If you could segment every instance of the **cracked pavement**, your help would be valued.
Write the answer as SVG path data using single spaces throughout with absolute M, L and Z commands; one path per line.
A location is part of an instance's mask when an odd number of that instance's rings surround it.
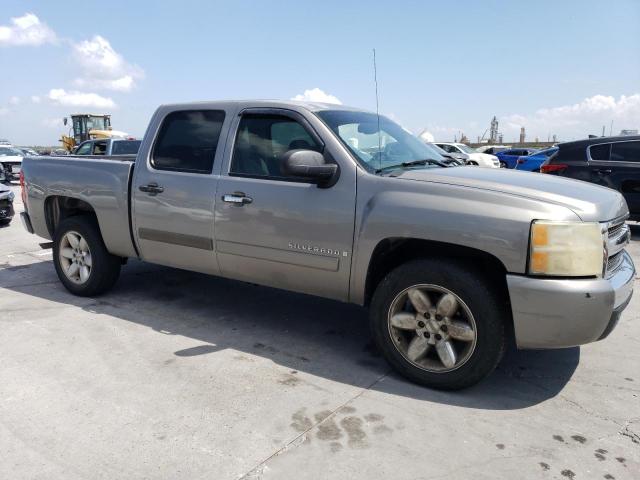
M 604 341 L 578 348 L 554 351 L 509 351 L 494 375 L 480 385 L 461 392 L 440 392 L 418 387 L 393 374 L 371 346 L 364 310 L 353 306 L 137 262 L 129 262 L 113 292 L 94 299 L 70 296 L 57 281 L 49 253 L 37 244 L 43 240 L 25 233 L 17 217 L 9 227 L 0 229 L 0 460 L 0 479 L 174 478 L 257 479 L 414 479 L 573 478 L 640 479 L 640 298 L 636 294 L 616 330 Z M 632 256 L 640 265 L 640 227 L 633 226 Z

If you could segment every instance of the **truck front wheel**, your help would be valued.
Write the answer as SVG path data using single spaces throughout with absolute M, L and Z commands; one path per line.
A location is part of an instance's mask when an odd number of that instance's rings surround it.
M 467 387 L 480 381 L 493 371 L 502 357 L 505 345 L 505 326 L 508 313 L 504 303 L 488 283 L 485 277 L 455 260 L 421 259 L 403 264 L 392 271 L 380 282 L 373 296 L 370 308 L 370 319 L 373 336 L 378 346 L 387 360 L 399 373 L 413 381 L 432 388 L 453 390 Z
M 118 278 L 121 264 L 120 258 L 111 254 L 107 250 L 101 237 L 97 223 L 91 216 L 74 216 L 64 219 L 58 226 L 54 235 L 53 260 L 58 277 L 64 286 L 72 293 L 79 296 L 92 296 L 100 294 L 110 289 Z

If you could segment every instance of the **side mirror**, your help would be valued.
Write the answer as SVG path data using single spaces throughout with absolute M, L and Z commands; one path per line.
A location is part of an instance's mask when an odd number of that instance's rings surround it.
M 326 163 L 324 155 L 316 151 L 301 149 L 294 149 L 286 152 L 282 158 L 282 170 L 285 175 L 300 178 L 316 184 L 322 188 L 327 188 L 333 186 L 337 180 L 338 176 L 338 165 L 334 163 Z

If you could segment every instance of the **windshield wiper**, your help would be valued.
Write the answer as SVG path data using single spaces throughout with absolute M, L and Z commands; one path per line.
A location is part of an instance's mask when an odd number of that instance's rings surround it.
M 407 162 L 403 162 L 399 164 L 392 165 L 379 168 L 375 170 L 375 174 L 388 170 L 403 168 L 414 166 L 430 164 L 437 165 L 441 167 L 447 167 L 447 165 L 437 160 L 433 159 L 423 159 Z

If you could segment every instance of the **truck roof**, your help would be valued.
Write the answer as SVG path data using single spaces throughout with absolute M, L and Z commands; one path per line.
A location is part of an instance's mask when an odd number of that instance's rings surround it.
M 200 108 L 206 107 L 211 108 L 221 108 L 221 109 L 233 107 L 250 108 L 278 108 L 301 107 L 311 111 L 334 110 L 357 111 L 363 111 L 363 109 L 339 104 L 290 100 L 224 100 L 222 101 L 206 101 L 170 104 L 165 104 L 161 105 L 162 108 L 177 109 Z

